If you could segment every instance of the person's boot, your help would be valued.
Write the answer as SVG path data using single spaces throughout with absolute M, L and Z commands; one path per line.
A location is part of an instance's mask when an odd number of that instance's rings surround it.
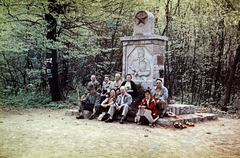
M 81 111 L 79 115 L 79 116 L 76 117 L 76 119 L 84 119 L 84 117 Z
M 106 123 L 111 122 L 113 122 L 113 120 L 111 116 L 109 118 L 105 120 Z
M 143 118 L 144 117 L 140 116 L 140 120 L 136 123 L 139 125 L 143 123 Z
M 89 120 L 94 119 L 96 117 L 94 112 L 93 114 L 92 112 L 92 114 L 89 118 Z
M 124 117 L 121 117 L 120 122 L 120 124 L 123 124 L 124 122 Z

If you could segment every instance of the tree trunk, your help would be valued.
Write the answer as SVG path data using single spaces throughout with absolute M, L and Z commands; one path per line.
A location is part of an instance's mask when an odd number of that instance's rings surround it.
M 47 74 L 50 87 L 50 92 L 52 96 L 52 101 L 57 101 L 64 100 L 64 98 L 62 92 L 60 88 L 59 81 L 58 71 L 57 54 L 57 50 L 55 49 L 50 49 L 51 53 L 47 53 L 46 55 L 47 65 L 46 70 L 47 68 Z M 55 18 L 50 14 L 46 14 L 45 16 L 45 20 L 49 23 L 48 28 L 47 39 L 52 39 L 50 40 L 56 41 L 56 28 L 57 22 Z
M 50 87 L 50 91 L 52 96 L 52 101 L 57 101 L 64 100 L 62 93 L 60 89 L 58 73 L 57 55 L 57 50 L 53 49 L 51 49 L 51 52 L 53 53 L 48 53 L 46 54 L 47 60 L 47 71 L 48 79 Z M 52 59 L 52 63 L 49 62 L 49 59 Z
M 222 108 L 223 111 L 227 111 L 227 106 L 229 103 L 231 94 L 231 90 L 234 79 L 236 68 L 239 61 L 240 63 L 240 45 L 239 45 L 236 51 L 236 53 L 233 64 L 232 64 L 230 73 L 229 77 L 227 81 L 226 88 L 224 103 L 223 107 Z

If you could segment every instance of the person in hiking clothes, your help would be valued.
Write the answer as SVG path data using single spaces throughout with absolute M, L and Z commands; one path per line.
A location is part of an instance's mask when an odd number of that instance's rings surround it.
M 143 116 L 147 118 L 149 122 L 150 127 L 154 122 L 156 122 L 159 117 L 157 111 L 155 101 L 156 100 L 152 97 L 151 96 L 150 90 L 146 90 L 145 93 L 145 98 L 142 100 L 141 105 L 138 106 L 138 111 L 135 118 L 135 122 L 138 122 L 136 123 L 141 124 L 142 120 L 142 118 Z
M 88 118 L 91 119 L 92 119 L 96 117 L 96 114 L 100 113 L 99 112 L 101 96 L 100 95 L 97 91 L 96 93 L 95 87 L 92 85 L 90 85 L 88 90 L 90 91 L 84 99 L 79 98 L 77 99 L 81 102 L 82 101 L 83 110 L 88 110 L 93 112 L 93 114 Z M 84 118 L 81 110 L 81 107 L 79 107 L 79 110 L 78 110 L 80 114 L 81 115 L 75 118 L 79 119 L 83 119 Z
M 121 77 L 119 73 L 115 74 L 115 81 L 111 82 L 110 87 L 109 85 L 109 89 L 113 89 L 117 91 L 115 92 L 118 94 L 120 94 L 120 87 L 122 83 L 121 78 L 120 80 Z
M 88 84 L 88 88 L 92 85 L 93 86 L 94 86 L 97 92 L 100 93 L 101 93 L 101 84 L 96 80 L 96 76 L 95 75 L 91 75 L 91 79 L 90 77 L 91 80 Z M 87 89 L 86 93 L 90 93 L 89 92 Z
M 158 111 L 158 114 L 160 118 L 163 118 L 164 113 L 165 114 L 168 104 L 167 105 L 168 92 L 167 88 L 162 85 L 162 79 L 158 78 L 157 80 L 156 78 L 156 87 L 153 88 L 151 92 L 151 96 L 155 98 L 157 111 Z
M 116 101 L 115 104 L 111 105 L 108 111 L 109 117 L 105 122 L 113 122 L 113 114 L 114 116 L 116 110 L 117 113 L 121 113 L 120 125 L 121 124 L 123 124 L 124 120 L 125 119 L 128 112 L 128 111 L 132 109 L 131 105 L 132 103 L 132 96 L 126 92 L 126 89 L 123 85 L 120 89 L 121 94 L 118 96 Z

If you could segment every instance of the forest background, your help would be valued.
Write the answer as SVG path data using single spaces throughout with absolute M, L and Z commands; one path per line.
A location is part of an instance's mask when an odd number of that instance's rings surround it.
M 111 80 L 114 80 L 114 74 L 122 71 L 122 45 L 120 41 L 120 37 L 132 35 L 134 14 L 140 10 L 146 10 L 152 12 L 155 17 L 155 34 L 167 36 L 165 59 L 165 85 L 169 91 L 169 96 L 181 103 L 212 107 L 227 111 L 240 112 L 240 9 L 240 0 L 234 0 L 0 0 L 0 104 L 9 106 L 9 109 L 16 107 L 20 108 L 33 107 L 48 107 L 57 108 L 77 105 L 76 90 L 78 86 L 82 95 L 85 91 L 87 82 L 89 82 L 91 74 L 96 74 L 98 81 L 103 82 L 103 74 L 111 74 Z

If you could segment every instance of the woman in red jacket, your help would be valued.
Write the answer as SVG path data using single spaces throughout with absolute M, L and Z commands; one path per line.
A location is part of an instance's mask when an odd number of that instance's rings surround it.
M 146 90 L 145 93 L 145 98 L 142 100 L 141 105 L 138 106 L 139 109 L 135 118 L 135 122 L 139 123 L 140 125 L 140 120 L 142 116 L 144 116 L 148 119 L 150 127 L 154 122 L 156 122 L 159 117 L 157 113 L 156 104 L 154 98 L 149 95 L 151 94 L 149 90 Z

